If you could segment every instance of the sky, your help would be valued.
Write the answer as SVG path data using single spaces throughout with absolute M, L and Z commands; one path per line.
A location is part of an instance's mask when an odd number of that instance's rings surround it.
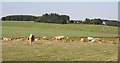
M 113 2 L 112 1 L 112 0 L 110 1 L 112 2 L 54 2 L 56 1 L 52 2 L 36 2 L 36 0 L 33 1 L 35 2 L 31 2 L 34 0 L 30 0 L 29 2 L 25 1 L 27 2 L 21 1 L 23 2 L 18 2 L 19 0 L 15 2 L 15 0 L 11 0 L 11 2 L 8 1 L 10 0 L 6 0 L 2 1 L 2 16 L 13 15 L 31 15 L 40 16 L 45 13 L 57 13 L 61 15 L 63 14 L 65 15 L 69 15 L 71 20 L 84 20 L 86 18 L 91 18 L 89 19 L 97 18 L 108 19 L 113 20 L 117 20 L 118 18 L 118 4 L 117 0 Z M 43 0 L 46 1 L 48 0 Z
M 0 0 L 3 2 L 116 2 L 120 1 L 120 0 Z

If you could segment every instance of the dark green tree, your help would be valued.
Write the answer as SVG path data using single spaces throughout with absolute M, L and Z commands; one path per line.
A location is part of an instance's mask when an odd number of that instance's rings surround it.
M 4 21 L 34 21 L 38 18 L 36 16 L 28 15 L 11 15 L 9 16 L 3 17 L 1 18 L 3 22 Z
M 35 20 L 37 22 L 50 23 L 62 24 L 66 24 L 67 20 L 71 19 L 70 18 L 69 16 L 65 15 L 60 15 L 56 13 L 49 13 L 51 14 L 46 13 L 42 15 L 42 16 Z
M 90 24 L 90 21 L 92 21 L 88 18 L 87 17 L 83 23 L 86 24 Z
M 100 19 L 92 19 L 90 22 L 90 24 L 95 24 L 100 25 L 104 22 Z

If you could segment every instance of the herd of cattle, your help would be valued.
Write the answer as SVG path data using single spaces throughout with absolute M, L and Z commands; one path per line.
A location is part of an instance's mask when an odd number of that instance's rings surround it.
M 22 40 L 29 40 L 31 45 L 34 41 L 40 40 L 38 39 L 40 38 L 35 38 L 35 35 L 34 34 L 30 34 L 29 37 L 25 38 L 24 38 L 17 39 L 17 41 Z M 87 37 L 88 43 L 93 43 L 94 41 L 99 40 L 99 38 Z M 64 42 L 65 37 L 63 36 L 56 36 L 51 39 L 58 41 L 56 40 L 62 40 Z M 12 41 L 14 39 L 10 38 L 3 37 L 3 41 Z M 84 41 L 86 39 L 82 38 L 81 39 L 80 41 Z M 66 40 L 70 38 L 68 37 L 66 37 Z M 42 38 L 46 38 L 48 37 L 44 37 Z

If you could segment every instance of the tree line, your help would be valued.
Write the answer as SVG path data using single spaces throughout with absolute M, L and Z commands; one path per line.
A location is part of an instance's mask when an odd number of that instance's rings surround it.
M 4 17 L 1 18 L 2 21 L 32 21 L 46 23 L 51 23 L 62 24 L 66 24 L 66 21 L 70 19 L 71 18 L 67 15 L 60 15 L 56 13 L 49 13 L 51 14 L 46 13 L 41 16 L 37 16 L 39 17 L 36 16 L 28 15 L 12 15 Z
M 78 20 L 70 20 L 70 17 L 67 15 L 60 15 L 56 13 L 48 13 L 50 14 L 46 13 L 41 16 L 37 16 L 27 15 L 12 15 L 4 17 L 1 18 L 2 21 L 32 21 L 46 23 L 50 23 L 63 24 L 67 24 L 68 21 L 71 21 L 71 23 L 74 23 Z M 84 24 L 89 24 L 102 25 L 103 22 L 107 23 L 106 24 L 106 25 L 111 26 L 119 26 L 120 22 L 114 20 L 110 20 L 98 19 L 91 19 L 87 18 L 83 21 L 80 20 L 80 22 L 78 19 L 79 23 Z
M 115 20 L 111 20 L 99 19 L 92 19 L 86 18 L 84 22 L 82 23 L 85 24 L 93 24 L 98 25 L 102 25 L 104 21 L 106 24 L 106 25 L 111 26 L 120 26 L 120 22 Z
M 2 17 L 1 20 L 4 21 L 35 21 L 38 17 L 30 15 L 9 15 L 11 16 Z

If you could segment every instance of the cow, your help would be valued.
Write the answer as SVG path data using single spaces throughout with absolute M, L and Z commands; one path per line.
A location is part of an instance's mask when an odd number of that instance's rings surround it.
M 80 38 L 82 39 L 79 41 L 83 42 L 84 40 L 84 38 Z
M 94 39 L 93 37 L 89 37 L 87 38 L 89 42 L 90 41 Z
M 33 40 L 36 41 L 40 40 L 41 39 L 37 38 L 35 39 Z
M 30 44 L 32 44 L 32 42 L 33 42 L 35 38 L 34 34 L 30 34 L 29 36 Z
M 9 38 L 4 37 L 3 40 L 6 41 L 13 41 L 11 40 L 13 39 Z
M 53 37 L 53 41 L 54 39 L 57 40 L 63 40 L 64 43 L 64 36 L 55 36 L 57 37 Z
M 92 41 L 88 43 L 92 43 L 96 40 L 92 37 L 88 37 L 88 39 L 87 37 L 88 41 Z
M 48 37 L 43 37 L 43 39 L 46 39 Z

